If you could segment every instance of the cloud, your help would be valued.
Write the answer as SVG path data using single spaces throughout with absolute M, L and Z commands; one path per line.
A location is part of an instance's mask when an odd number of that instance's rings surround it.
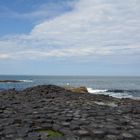
M 139 40 L 140 36 L 140 0 L 120 0 L 116 1 L 108 0 L 80 0 L 73 5 L 73 10 L 64 13 L 50 20 L 46 19 L 46 20 L 38 24 L 33 28 L 29 34 L 25 34 L 5 37 L 1 38 L 0 43 L 0 48 L 1 52 L 7 54 L 11 56 L 10 58 L 30 59 L 35 59 L 64 58 L 66 59 L 70 57 L 74 58 L 83 57 L 89 59 L 97 57 L 102 58 L 105 56 L 115 57 L 120 56 L 134 57 L 140 54 L 140 44 Z
M 0 60 L 7 59 L 9 58 L 9 55 L 7 54 L 1 54 L 0 52 Z

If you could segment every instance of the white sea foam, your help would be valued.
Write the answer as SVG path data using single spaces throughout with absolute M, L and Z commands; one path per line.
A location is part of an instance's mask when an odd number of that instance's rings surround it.
M 108 92 L 105 94 L 116 98 L 121 98 L 119 99 L 124 98 L 133 98 L 133 96 L 126 93 L 118 93 Z
M 34 82 L 31 80 L 19 80 L 22 82 Z
M 95 89 L 95 90 L 91 88 L 87 88 L 88 92 L 92 94 L 102 94 L 111 96 L 117 98 L 133 98 L 133 96 L 127 93 L 118 93 L 112 92 L 108 92 L 108 90 L 101 90 Z
M 89 88 L 87 88 L 87 89 L 89 93 L 93 93 L 97 94 L 98 93 L 103 93 L 108 91 L 106 90 L 101 90 Z

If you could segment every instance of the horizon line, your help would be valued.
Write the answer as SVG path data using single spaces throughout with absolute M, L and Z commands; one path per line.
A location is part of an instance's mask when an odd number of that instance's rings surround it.
M 81 75 L 75 74 L 0 74 L 0 76 L 79 76 L 77 77 L 82 76 L 93 76 L 97 77 L 95 76 L 100 77 L 107 77 L 105 76 L 112 77 L 140 77 L 140 75 L 94 75 L 90 74 L 92 75 L 88 74 L 82 74 L 84 75 L 79 74 Z

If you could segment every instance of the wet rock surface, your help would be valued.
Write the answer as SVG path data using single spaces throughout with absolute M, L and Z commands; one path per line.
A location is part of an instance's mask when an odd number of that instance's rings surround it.
M 5 91 L 0 91 L 0 140 L 140 140 L 140 101 L 136 100 L 126 99 L 118 99 L 111 97 L 103 95 L 81 94 L 76 94 L 69 91 L 63 88 L 51 85 L 46 85 L 42 86 L 39 86 L 26 89 L 22 91 L 11 90 Z M 64 134 L 59 136 L 50 137 L 46 130 L 52 130 Z

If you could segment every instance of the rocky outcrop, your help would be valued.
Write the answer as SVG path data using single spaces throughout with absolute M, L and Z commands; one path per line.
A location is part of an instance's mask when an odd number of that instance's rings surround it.
M 37 86 L 28 88 L 22 91 L 27 94 L 29 93 L 30 95 L 31 93 L 36 94 L 34 93 L 40 94 L 44 94 L 55 93 L 59 94 L 57 93 L 63 93 L 67 92 L 65 88 L 54 85 L 39 85 Z
M 85 94 L 76 94 L 65 89 L 61 87 L 50 85 L 44 85 L 42 86 L 38 86 L 26 89 L 22 91 L 11 90 L 5 91 L 0 92 L 0 139 L 3 140 L 140 140 L 140 101 L 137 101 L 129 99 L 123 99 L 123 100 L 103 95 Z M 113 105 L 109 103 L 114 103 Z
M 88 91 L 86 87 L 65 87 L 65 89 L 74 93 L 88 93 Z
M 0 80 L 0 83 L 13 83 L 22 82 L 20 80 Z

